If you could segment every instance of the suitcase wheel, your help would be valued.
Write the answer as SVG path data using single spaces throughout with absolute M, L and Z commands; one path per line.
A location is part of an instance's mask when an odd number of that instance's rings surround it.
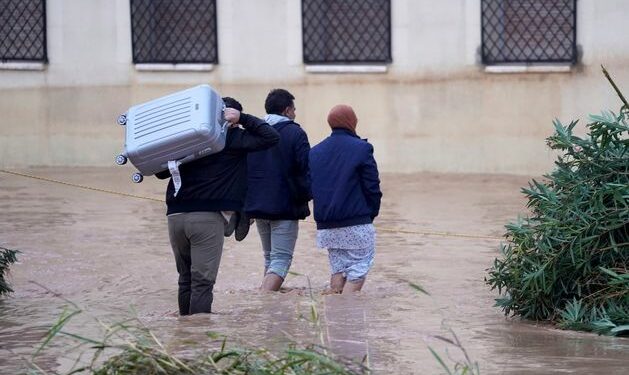
M 118 117 L 117 122 L 118 124 L 123 126 L 126 125 L 127 121 L 127 117 L 126 114 L 122 114 Z
M 118 154 L 115 160 L 116 164 L 121 165 L 123 165 L 127 163 L 127 157 L 121 154 L 119 156 Z
M 137 172 L 132 175 L 132 181 L 135 183 L 139 183 L 143 181 L 143 175 Z

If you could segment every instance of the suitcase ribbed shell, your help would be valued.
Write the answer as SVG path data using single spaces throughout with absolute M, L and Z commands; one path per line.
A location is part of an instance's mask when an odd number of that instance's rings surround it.
M 184 163 L 221 151 L 225 144 L 226 128 L 224 124 L 223 113 L 224 104 L 219 94 L 208 85 L 201 85 L 131 107 L 127 114 L 125 142 L 125 150 L 124 154 L 139 171 L 142 175 L 151 175 L 167 169 L 167 162 L 173 160 L 178 160 Z

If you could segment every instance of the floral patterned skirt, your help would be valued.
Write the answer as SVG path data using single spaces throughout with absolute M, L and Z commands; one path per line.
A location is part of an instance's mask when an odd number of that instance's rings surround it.
M 322 229 L 317 231 L 317 246 L 321 248 L 327 248 L 330 265 L 331 274 L 342 273 L 345 278 L 349 281 L 357 281 L 365 278 L 367 274 L 373 265 L 375 253 L 375 242 L 376 232 L 373 224 L 367 224 L 354 226 L 338 228 Z

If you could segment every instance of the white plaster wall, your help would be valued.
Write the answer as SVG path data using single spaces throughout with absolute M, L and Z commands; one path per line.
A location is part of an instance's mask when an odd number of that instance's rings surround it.
M 456 71 L 467 70 L 471 67 L 475 68 L 475 57 L 476 49 L 480 44 L 480 0 L 449 0 L 436 3 L 432 0 L 394 1 L 392 3 L 392 29 L 393 59 L 392 72 L 404 75 L 420 75 L 441 74 Z
M 217 0 L 219 63 L 212 72 L 137 72 L 132 65 L 129 0 L 47 0 L 47 8 L 49 64 L 43 72 L 0 71 L 0 88 L 51 87 L 151 84 L 187 84 L 200 81 L 231 84 L 249 84 L 282 82 L 299 83 L 320 79 L 306 73 L 302 62 L 301 19 L 301 0 Z M 480 73 L 478 50 L 480 46 L 480 0 L 392 0 L 392 60 L 386 80 L 432 78 L 450 78 L 472 73 Z M 598 65 L 602 61 L 609 63 L 625 63 L 629 57 L 629 47 L 624 22 L 629 14 L 629 5 L 626 0 L 578 0 L 578 43 L 583 52 L 582 65 Z M 369 76 L 360 80 L 371 80 Z
M 313 144 L 325 137 L 328 131 L 325 120 L 328 109 L 341 101 L 354 106 L 360 119 L 359 130 L 375 144 L 379 166 L 386 172 L 436 171 L 541 174 L 552 168 L 553 155 L 547 151 L 544 140 L 552 131 L 552 119 L 587 121 L 586 114 L 619 107 L 619 101 L 599 71 L 604 63 L 629 96 L 629 42 L 624 21 L 629 15 L 627 0 L 578 0 L 577 41 L 582 51 L 581 63 L 565 74 L 487 74 L 477 61 L 480 44 L 480 0 L 392 0 L 392 61 L 386 74 L 306 74 L 302 59 L 300 0 L 217 0 L 219 63 L 210 72 L 138 72 L 132 64 L 129 0 L 48 0 L 48 65 L 44 71 L 0 71 L 0 167 L 19 167 L 33 165 L 109 165 L 122 146 L 122 129 L 114 125 L 115 117 L 131 105 L 199 83 L 210 83 L 223 93 L 240 98 L 248 112 L 263 115 L 263 98 L 272 87 L 286 87 L 297 96 L 298 120 L 307 131 Z
M 219 30 L 219 73 L 222 82 L 237 83 L 291 81 L 298 80 L 303 73 L 301 49 L 301 10 L 300 1 L 290 0 L 265 0 L 254 3 L 249 0 L 239 0 L 227 1 L 223 0 L 218 2 Z

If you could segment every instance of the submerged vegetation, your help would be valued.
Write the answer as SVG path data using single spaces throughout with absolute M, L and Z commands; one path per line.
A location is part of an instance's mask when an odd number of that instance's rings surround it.
M 603 67 L 604 72 L 623 103 L 619 113 L 607 112 L 591 117 L 592 122 L 587 125 L 588 136 L 582 138 L 572 134 L 577 121 L 566 126 L 555 120 L 555 133 L 547 139 L 548 146 L 560 153 L 554 171 L 545 177 L 545 181 L 533 181 L 521 191 L 527 196 L 530 216 L 507 225 L 507 243 L 502 245 L 502 258 L 496 258 L 486 282 L 502 295 L 496 301 L 507 315 L 512 314 L 528 319 L 556 322 L 560 327 L 614 335 L 629 333 L 629 104 Z
M 0 296 L 13 292 L 13 291 L 6 279 L 6 276 L 9 270 L 9 266 L 17 261 L 17 255 L 18 251 L 5 248 L 0 246 Z

